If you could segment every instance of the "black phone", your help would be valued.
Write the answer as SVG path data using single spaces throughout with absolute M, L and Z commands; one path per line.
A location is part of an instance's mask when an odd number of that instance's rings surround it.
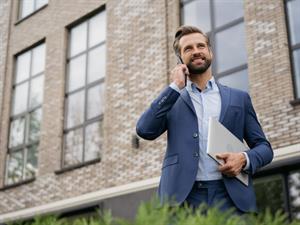
M 177 64 L 184 64 L 184 63 L 180 55 L 178 54 L 176 54 L 177 62 Z M 187 75 L 189 74 L 185 73 L 185 87 L 187 84 Z

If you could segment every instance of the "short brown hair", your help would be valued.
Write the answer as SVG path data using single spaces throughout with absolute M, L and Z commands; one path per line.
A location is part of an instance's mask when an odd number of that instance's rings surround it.
M 185 35 L 191 34 L 194 33 L 199 33 L 203 35 L 206 39 L 207 44 L 210 48 L 210 45 L 211 47 L 209 37 L 201 30 L 196 27 L 192 26 L 187 26 L 185 25 L 178 28 L 175 34 L 175 39 L 173 43 L 173 48 L 175 52 L 175 53 L 180 55 L 180 49 L 179 42 L 181 38 Z

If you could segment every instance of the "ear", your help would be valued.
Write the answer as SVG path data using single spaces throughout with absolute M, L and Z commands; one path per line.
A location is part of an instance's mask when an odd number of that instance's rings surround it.
M 212 60 L 214 57 L 214 55 L 211 47 L 209 47 L 209 52 L 211 56 Z

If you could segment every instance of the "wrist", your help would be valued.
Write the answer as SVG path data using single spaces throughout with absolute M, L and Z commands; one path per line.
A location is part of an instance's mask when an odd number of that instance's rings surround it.
M 174 83 L 180 90 L 184 88 L 185 87 L 185 83 L 184 83 L 181 81 L 174 81 Z

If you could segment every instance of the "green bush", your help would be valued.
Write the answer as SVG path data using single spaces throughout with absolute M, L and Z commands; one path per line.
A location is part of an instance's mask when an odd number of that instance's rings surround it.
M 55 217 L 57 216 L 50 216 L 36 217 L 32 222 L 13 222 L 8 225 L 300 225 L 300 221 L 289 222 L 285 214 L 279 211 L 273 215 L 270 210 L 267 210 L 263 213 L 256 215 L 249 215 L 237 216 L 230 211 L 225 212 L 221 212 L 216 208 L 207 208 L 203 206 L 195 211 L 187 207 L 170 207 L 167 205 L 160 205 L 155 199 L 149 202 L 141 204 L 136 215 L 135 219 L 131 221 L 112 217 L 110 212 L 106 212 L 100 216 L 88 217 L 84 217 L 71 220 Z

